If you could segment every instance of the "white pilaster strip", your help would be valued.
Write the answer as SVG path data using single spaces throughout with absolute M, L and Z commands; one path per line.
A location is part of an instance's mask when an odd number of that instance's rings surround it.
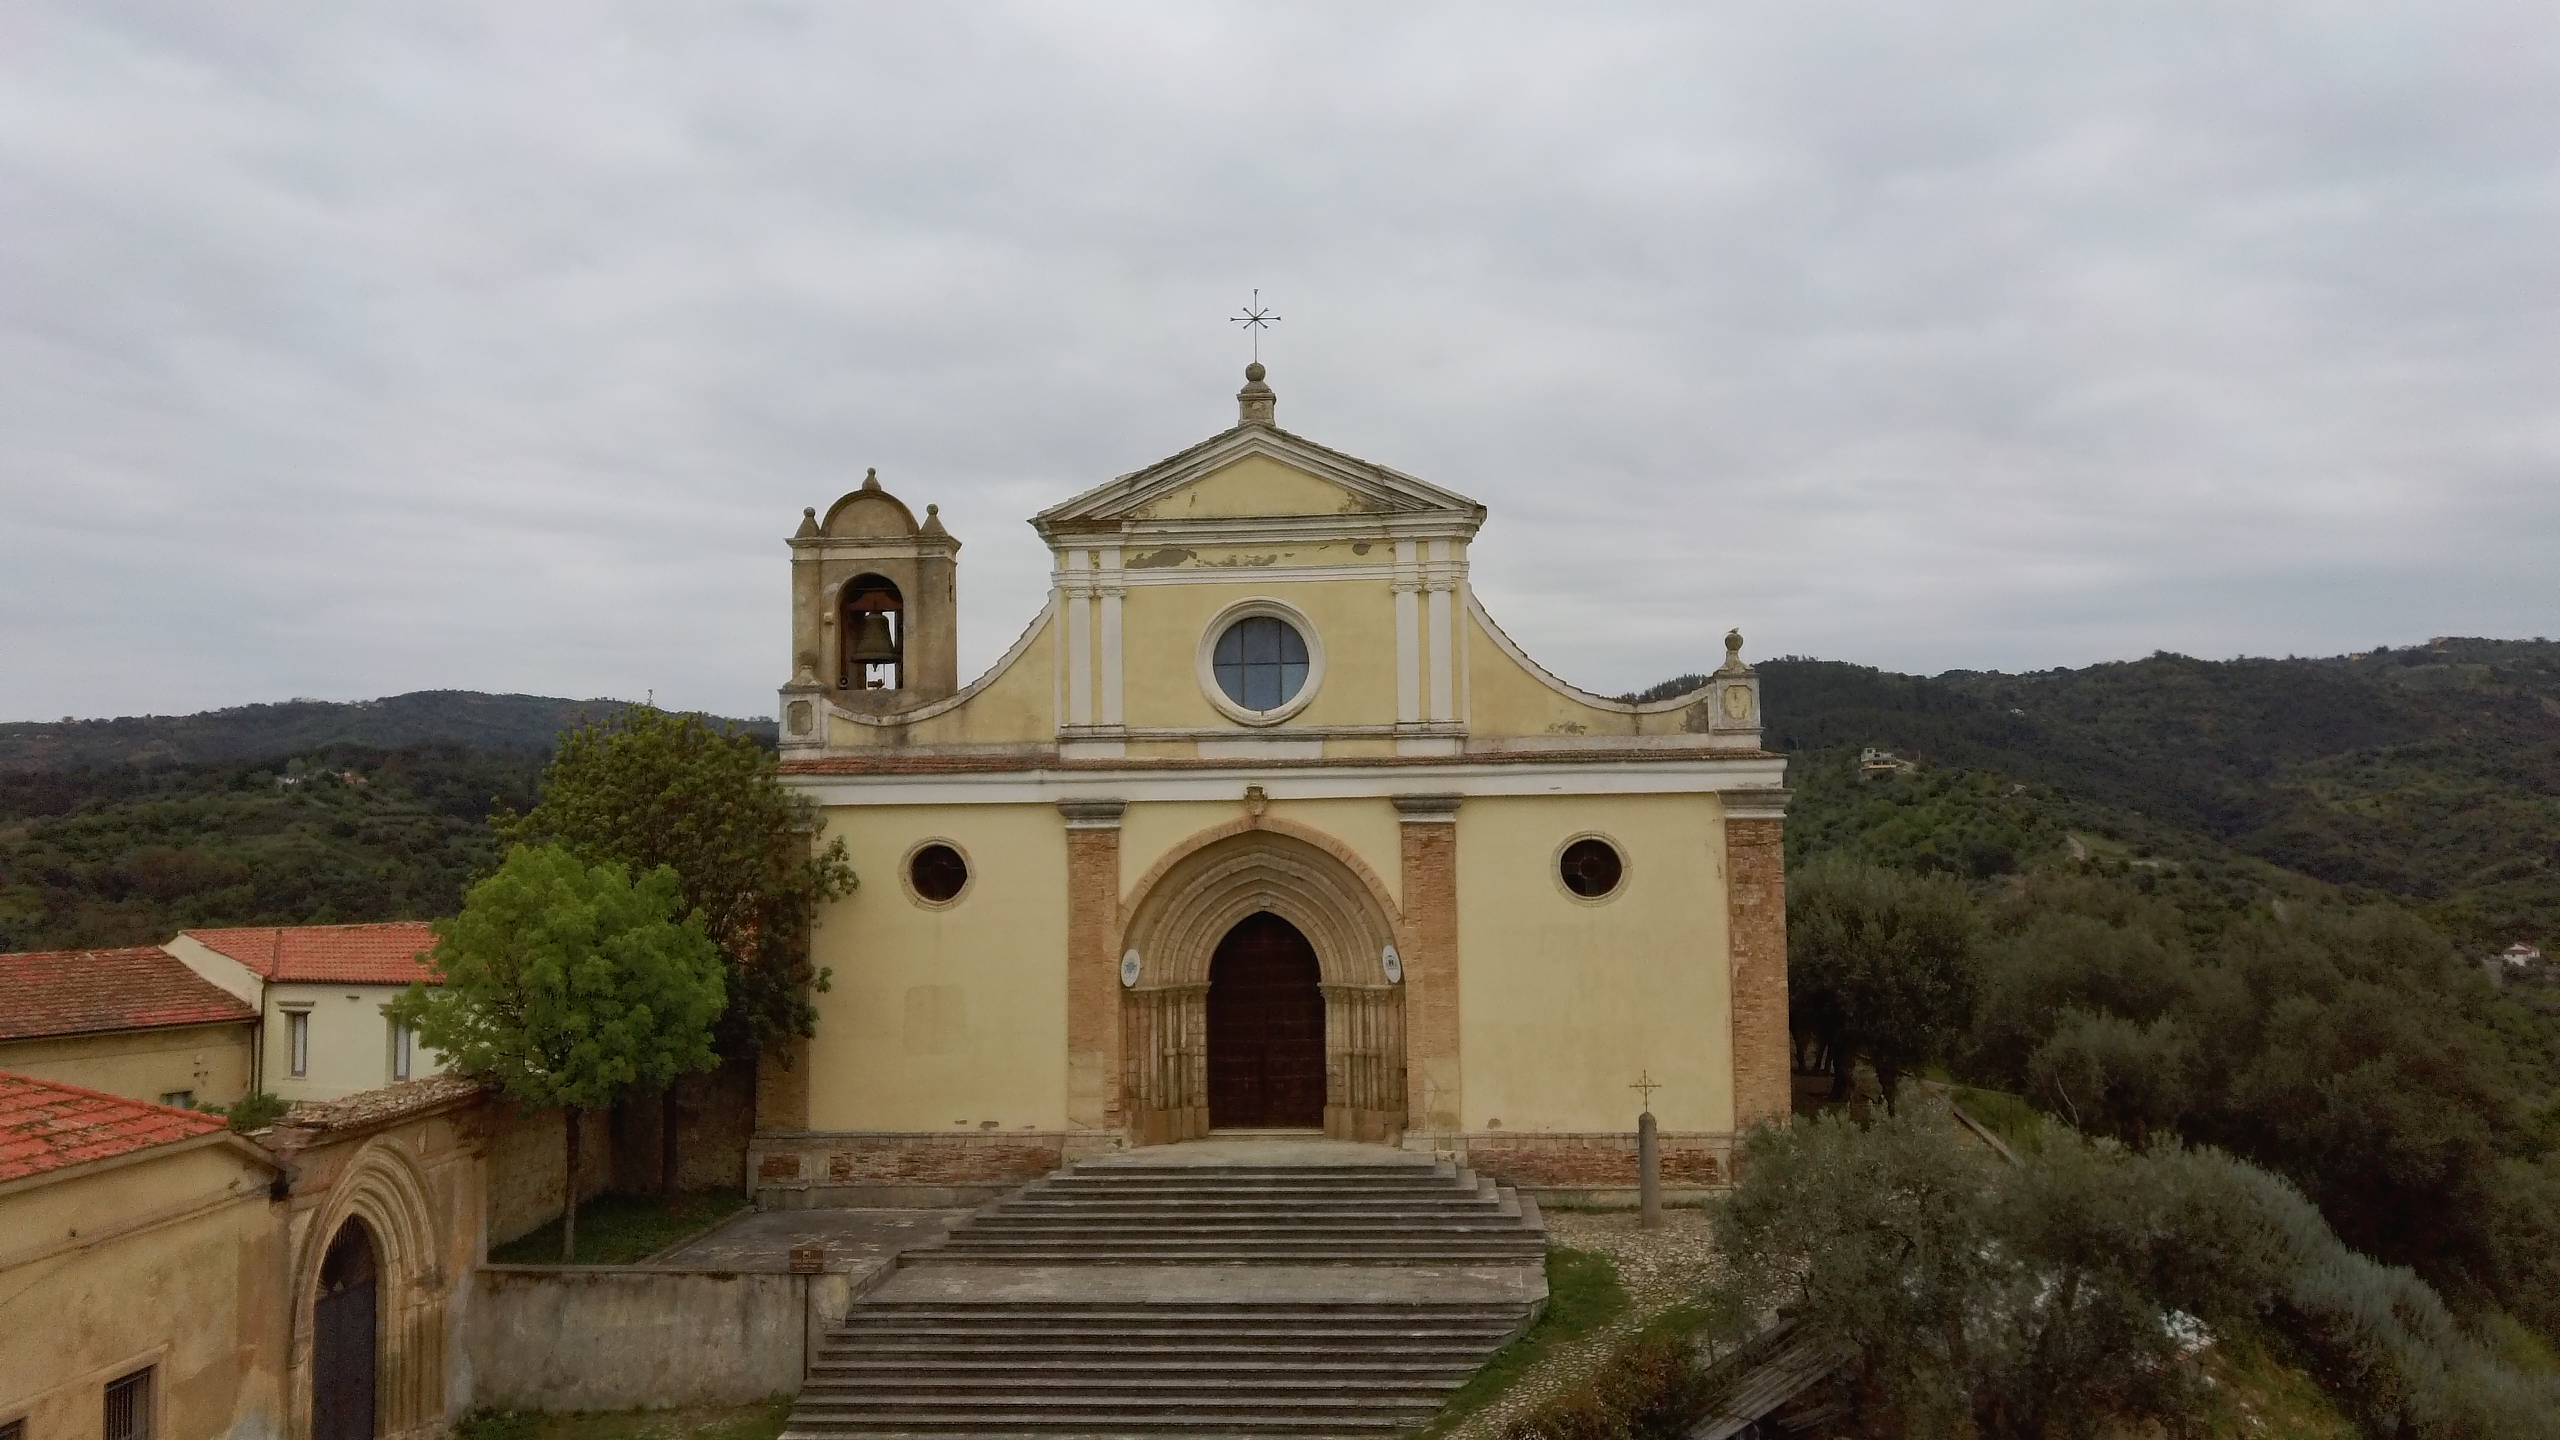
M 1416 541 L 1395 541 L 1396 572 L 1393 582 L 1396 632 L 1397 723 L 1415 723 L 1422 718 L 1420 685 L 1421 663 L 1418 607 L 1416 591 L 1419 582 Z
M 1100 560 L 1099 593 L 1101 612 L 1101 663 L 1100 723 L 1108 727 L 1123 724 L 1123 690 L 1121 609 L 1124 592 L 1121 573 L 1122 551 L 1117 547 L 1105 547 L 1098 552 Z
M 1065 579 L 1068 604 L 1068 724 L 1087 727 L 1093 723 L 1093 653 L 1091 615 L 1092 584 L 1088 567 L 1090 551 L 1070 548 Z
M 1436 722 L 1454 719 L 1454 647 L 1451 594 L 1455 579 L 1450 561 L 1450 543 L 1443 539 L 1429 541 L 1431 565 L 1427 578 L 1429 609 L 1430 702 L 1429 717 Z

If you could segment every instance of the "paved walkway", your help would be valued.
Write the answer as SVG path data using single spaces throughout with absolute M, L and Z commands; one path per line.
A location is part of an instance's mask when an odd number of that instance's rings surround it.
M 655 1264 L 713 1270 L 777 1273 L 789 1271 L 789 1253 L 794 1245 L 822 1240 L 828 1244 L 830 1270 L 856 1268 L 864 1261 L 892 1257 L 906 1249 L 940 1240 L 951 1223 L 969 1212 L 961 1210 L 885 1210 L 809 1209 L 743 1213 L 651 1261 Z

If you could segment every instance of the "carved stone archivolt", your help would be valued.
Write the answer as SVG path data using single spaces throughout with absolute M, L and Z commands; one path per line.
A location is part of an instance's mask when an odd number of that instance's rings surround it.
M 321 1262 L 332 1240 L 352 1217 L 365 1223 L 374 1246 L 377 1266 L 376 1359 L 377 1433 L 389 1440 L 438 1435 L 445 1429 L 446 1319 L 451 1277 L 444 1262 L 445 1234 L 427 1181 L 414 1157 L 392 1138 L 379 1136 L 363 1144 L 331 1186 L 298 1244 L 292 1380 L 301 1433 L 308 1433 L 311 1400 L 314 1304 L 319 1288 Z
M 1387 980 L 1381 956 L 1398 941 L 1397 917 L 1383 886 L 1328 838 L 1256 816 L 1196 837 L 1148 876 L 1124 924 L 1123 947 L 1140 955 L 1139 978 L 1123 995 L 1123 1107 L 1139 1143 L 1159 1143 L 1207 1134 L 1206 1004 L 1210 961 L 1221 939 L 1241 920 L 1265 910 L 1295 925 L 1316 951 L 1326 1012 L 1326 1132 L 1339 1138 L 1389 1139 L 1405 1127 L 1402 989 Z

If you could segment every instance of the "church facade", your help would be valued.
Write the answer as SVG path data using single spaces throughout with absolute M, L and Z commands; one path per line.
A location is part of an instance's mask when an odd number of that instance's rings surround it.
M 1487 512 L 1472 499 L 1281 430 L 1258 363 L 1231 429 L 1034 516 L 1053 559 L 1049 602 L 987 674 L 959 684 L 954 612 L 959 541 L 869 479 L 791 537 L 793 678 L 780 692 L 782 771 L 848 845 L 862 884 L 821 916 L 813 958 L 831 972 L 814 1038 L 763 1070 L 753 1171 L 760 1185 L 880 1200 L 1011 1179 L 1083 1153 L 1234 1131 L 1303 1131 L 1454 1153 L 1519 1184 L 1601 1189 L 1631 1182 L 1639 1080 L 1647 1083 L 1675 1183 L 1720 1183 L 1736 1131 L 1789 1109 L 1781 827 L 1784 760 L 1762 749 L 1760 682 L 1728 635 L 1723 665 L 1695 692 L 1640 705 L 1581 692 L 1538 666 L 1497 626 L 1470 589 L 1468 549 Z

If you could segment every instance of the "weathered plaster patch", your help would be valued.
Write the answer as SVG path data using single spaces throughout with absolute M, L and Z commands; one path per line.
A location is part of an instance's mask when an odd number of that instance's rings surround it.
M 1193 558 L 1194 552 L 1186 548 L 1168 547 L 1131 557 L 1125 562 L 1126 568 L 1137 569 L 1167 568 L 1181 565 Z

